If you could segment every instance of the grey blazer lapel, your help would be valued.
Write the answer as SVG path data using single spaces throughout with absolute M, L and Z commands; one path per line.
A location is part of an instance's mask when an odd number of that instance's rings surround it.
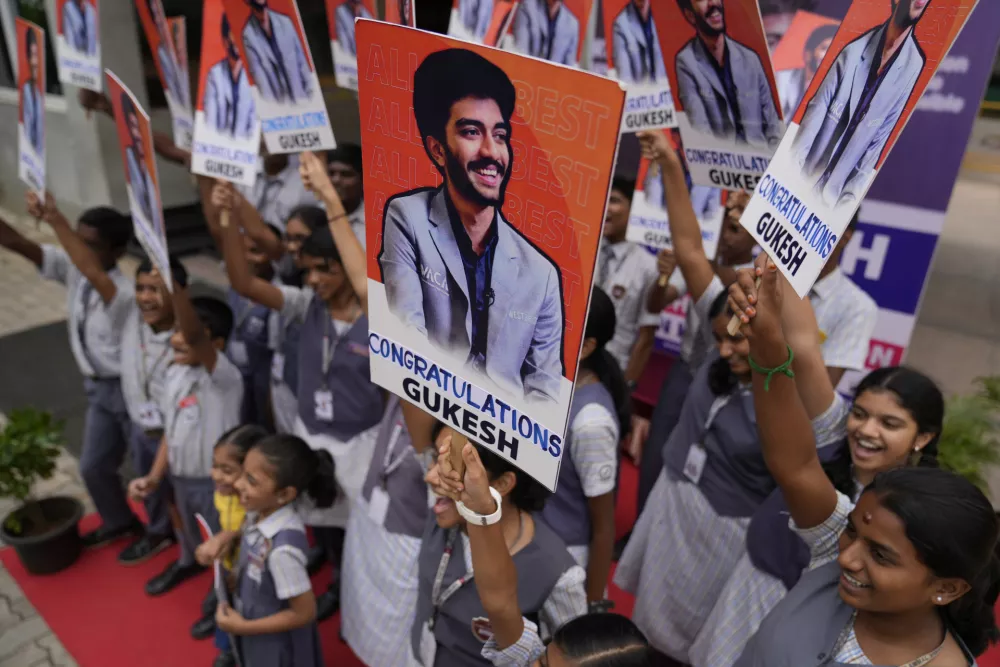
M 880 37 L 886 31 L 884 26 L 870 33 L 868 42 L 863 49 L 860 62 L 854 69 L 849 108 L 845 111 L 849 118 L 857 107 L 874 58 L 878 57 L 877 50 Z
M 489 309 L 488 350 L 495 351 L 501 347 L 500 341 L 517 289 L 530 289 L 535 286 L 521 284 L 522 259 L 515 236 L 517 233 L 498 211 L 497 216 L 497 245 L 494 256 L 491 283 L 495 298 Z M 487 366 L 495 356 L 487 355 Z
M 432 197 L 430 208 L 429 219 L 432 224 L 430 230 L 431 237 L 454 282 L 459 286 L 466 299 L 467 304 L 469 300 L 468 286 L 464 266 L 448 214 L 445 194 L 443 188 Z
M 723 99 L 727 99 L 721 83 L 713 65 L 709 59 L 713 57 L 708 51 L 701 39 L 696 36 L 693 39 L 692 50 L 698 63 L 700 70 L 699 75 L 708 82 L 717 95 Z M 730 50 L 730 61 L 732 66 L 732 50 L 727 43 L 727 46 Z M 734 80 L 739 81 L 733 72 Z

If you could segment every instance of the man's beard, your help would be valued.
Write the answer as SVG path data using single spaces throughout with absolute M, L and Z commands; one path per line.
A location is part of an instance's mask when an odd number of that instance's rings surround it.
M 724 7 L 719 6 L 717 11 L 721 14 L 723 20 L 721 29 L 717 29 L 710 25 L 707 20 L 707 17 L 697 16 L 696 21 L 698 31 L 712 37 L 714 37 L 725 33 L 725 20 Z
M 481 206 L 493 206 L 498 207 L 502 206 L 510 172 L 509 168 L 505 170 L 499 162 L 488 158 L 471 161 L 466 169 L 446 146 L 445 150 L 446 166 L 446 172 L 448 180 L 463 197 L 471 202 Z M 501 179 L 498 197 L 494 199 L 485 195 L 475 188 L 468 171 L 489 166 L 496 166 Z

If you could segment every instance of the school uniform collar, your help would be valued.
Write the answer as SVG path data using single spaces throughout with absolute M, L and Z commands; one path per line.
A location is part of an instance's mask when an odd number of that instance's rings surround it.
M 262 534 L 266 538 L 270 540 L 296 518 L 296 512 L 291 503 L 280 508 L 267 517 L 258 521 L 256 512 L 254 516 L 254 529 Z
M 839 287 L 844 276 L 838 265 L 830 274 L 829 274 L 815 283 L 812 288 L 811 293 L 821 300 L 829 298 Z
M 633 244 L 627 240 L 623 240 L 616 243 L 608 243 L 607 245 L 608 251 L 613 259 L 620 262 L 629 253 L 632 248 Z

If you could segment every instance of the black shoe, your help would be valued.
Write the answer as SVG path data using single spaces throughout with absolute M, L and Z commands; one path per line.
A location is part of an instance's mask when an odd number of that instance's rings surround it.
M 307 571 L 310 576 L 315 575 L 327 561 L 326 553 L 320 546 L 315 546 L 310 548 L 307 555 Z
M 213 667 L 237 667 L 237 662 L 235 656 L 230 652 L 226 651 L 219 654 L 213 662 Z
M 195 564 L 185 566 L 181 566 L 177 561 L 173 561 L 163 572 L 149 580 L 145 587 L 146 594 L 152 596 L 158 596 L 168 592 L 184 581 L 200 574 L 205 569 L 199 565 Z
M 193 624 L 190 629 L 190 633 L 193 639 L 198 640 L 206 639 L 214 636 L 216 627 L 214 610 L 211 615 L 205 615 Z
M 216 592 L 213 586 L 209 591 L 208 595 L 204 598 L 201 604 L 201 612 L 203 616 L 211 616 L 214 618 L 218 604 Z
M 97 548 L 126 537 L 141 536 L 144 531 L 143 524 L 136 519 L 133 522 L 119 528 L 109 530 L 102 526 L 81 536 L 81 540 L 85 548 Z
M 174 544 L 176 540 L 173 535 L 165 535 L 161 536 L 146 534 L 125 548 L 118 556 L 118 562 L 123 565 L 130 566 L 137 565 L 146 561 Z
M 339 586 L 331 586 L 329 589 L 317 597 L 316 602 L 316 619 L 318 623 L 331 617 L 339 611 L 340 600 L 339 597 Z

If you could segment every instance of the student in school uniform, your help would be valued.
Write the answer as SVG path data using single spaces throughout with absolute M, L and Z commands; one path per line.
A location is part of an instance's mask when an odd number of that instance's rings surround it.
M 753 513 L 776 487 L 762 458 L 754 415 L 747 339 L 727 333 L 726 289 L 704 252 L 699 224 L 687 197 L 682 165 L 665 141 L 643 144 L 645 157 L 661 160 L 671 214 L 669 220 L 677 262 L 694 300 L 693 310 L 715 338 L 716 347 L 696 373 L 681 410 L 679 421 L 663 447 L 663 467 L 616 569 L 615 584 L 637 596 L 633 619 L 655 648 L 674 660 L 690 665 L 689 651 L 744 550 L 747 525 Z M 828 429 L 817 434 L 817 441 L 827 445 L 837 437 Z
M 523 665 L 524 644 L 518 643 L 498 651 L 484 650 L 493 634 L 479 592 L 474 584 L 475 574 L 467 525 L 473 523 L 499 523 L 504 538 L 496 547 L 508 550 L 512 558 L 517 579 L 517 600 L 524 615 L 535 620 L 533 624 L 553 629 L 587 613 L 588 607 L 584 588 L 585 572 L 573 559 L 561 538 L 537 517 L 550 493 L 524 472 L 483 446 L 466 443 L 462 458 L 469 458 L 469 448 L 475 451 L 487 478 L 497 511 L 488 516 L 474 514 L 454 500 L 454 485 L 442 485 L 442 477 L 460 483 L 458 472 L 452 469 L 450 455 L 453 430 L 440 423 L 435 438 L 439 456 L 425 478 L 431 490 L 437 497 L 424 531 L 418 565 L 419 593 L 411 638 L 413 654 L 424 667 L 442 667 L 484 665 Z M 539 640 L 537 635 L 526 640 L 532 645 Z
M 944 397 L 934 382 L 919 372 L 905 367 L 882 367 L 871 372 L 857 385 L 853 402 L 841 401 L 837 410 L 829 410 L 833 384 L 826 368 L 815 374 L 813 367 L 796 367 L 795 387 L 810 420 L 822 416 L 837 423 L 837 443 L 820 449 L 819 455 L 825 472 L 838 491 L 856 502 L 861 490 L 880 473 L 909 465 L 936 466 L 938 438 L 943 426 Z M 807 544 L 788 526 L 788 507 L 781 490 L 776 490 L 752 517 L 747 534 L 747 552 L 734 569 L 691 651 L 693 662 L 700 667 L 731 667 L 766 616 L 797 582 L 810 561 Z M 783 307 L 782 324 L 795 352 L 803 340 L 810 348 L 820 338 L 813 322 L 818 323 L 807 301 L 796 299 Z M 805 335 L 797 336 L 795 331 L 804 331 Z
M 315 196 L 306 189 L 298 174 L 299 162 L 298 156 L 291 154 L 269 154 L 261 141 L 262 153 L 258 161 L 257 176 L 253 186 L 238 186 L 238 190 L 249 208 L 255 210 L 264 223 L 272 225 L 283 231 L 285 223 L 291 211 L 301 206 L 318 204 Z M 242 210 L 243 216 L 249 215 L 247 211 Z
M 101 526 L 83 536 L 85 546 L 96 547 L 124 538 L 143 534 L 142 524 L 129 508 L 119 471 L 128 447 L 131 425 L 121 388 L 121 333 L 128 315 L 135 307 L 134 284 L 116 268 L 132 234 L 131 220 L 113 209 L 102 207 L 87 210 L 79 217 L 76 231 L 58 210 L 50 194 L 41 202 L 34 193 L 28 193 L 28 208 L 35 216 L 50 225 L 62 246 L 39 245 L 24 237 L 5 222 L 0 221 L 0 245 L 36 264 L 44 278 L 61 283 L 67 288 L 68 327 L 71 350 L 84 381 L 88 406 L 85 419 L 80 467 L 84 482 L 102 520 Z
M 497 512 L 504 512 L 490 493 L 489 475 L 474 446 L 466 445 L 461 454 L 465 465 L 464 477 L 439 477 L 442 492 L 446 490 L 452 501 L 463 504 L 467 510 L 488 520 L 467 522 L 466 529 L 474 576 L 473 580 L 489 622 L 482 627 L 490 636 L 480 652 L 496 664 L 541 667 L 651 667 L 656 664 L 653 650 L 635 624 L 624 616 L 596 610 L 570 620 L 555 630 L 549 643 L 543 646 L 534 622 L 523 616 L 518 591 L 519 576 L 514 559 L 506 547 L 504 531 L 500 521 L 491 522 Z M 451 456 L 450 443 L 441 448 L 439 459 L 442 468 L 451 462 L 440 460 Z
M 175 284 L 172 295 L 178 330 L 171 337 L 173 360 L 167 372 L 162 408 L 165 427 L 162 441 L 151 472 L 130 482 L 129 492 L 133 497 L 144 498 L 155 491 L 168 473 L 181 525 L 178 537 L 181 548 L 179 557 L 146 584 L 146 593 L 151 596 L 162 595 L 203 570 L 195 559 L 194 551 L 201 542 L 201 533 L 195 514 L 202 514 L 214 532 L 219 531 L 218 514 L 214 504 L 215 486 L 211 477 L 214 447 L 222 434 L 239 424 L 244 379 L 223 351 L 233 327 L 233 315 L 226 303 L 211 297 L 189 298 L 185 289 Z
M 586 588 L 589 602 L 594 603 L 604 600 L 613 553 L 615 536 L 614 503 L 620 433 L 628 427 L 631 415 L 630 395 L 621 370 L 606 347 L 616 332 L 615 308 L 610 298 L 596 286 L 592 294 L 574 395 L 570 410 L 563 462 L 560 468 L 557 490 L 547 502 L 540 516 L 566 543 L 568 551 L 587 572 Z
M 742 321 L 741 333 L 749 338 L 749 356 L 754 360 L 753 393 L 764 458 L 787 502 L 792 527 L 810 548 L 810 566 L 782 601 L 772 610 L 735 664 L 739 667 L 789 667 L 856 664 L 949 667 L 972 664 L 1000 635 L 994 614 L 1000 583 L 1000 565 L 995 554 L 1000 526 L 989 499 L 967 479 L 934 467 L 906 466 L 877 474 L 855 501 L 837 490 L 822 468 L 806 407 L 795 383 L 800 372 L 812 378 L 825 373 L 815 319 L 802 329 L 785 330 L 781 316 L 783 301 L 797 298 L 771 260 L 762 254 L 754 271 L 744 271 L 730 291 L 729 304 Z M 830 415 L 847 413 L 843 401 L 828 383 L 823 392 Z
M 333 186 L 340 198 L 351 227 L 363 248 L 366 248 L 365 209 L 363 197 L 363 179 L 362 148 L 357 144 L 347 142 L 338 144 L 336 148 L 326 152 L 327 171 Z
M 241 295 L 279 312 L 284 319 L 301 322 L 298 389 L 299 412 L 294 431 L 314 448 L 328 451 L 334 458 L 338 484 L 342 492 L 331 509 L 306 513 L 306 521 L 338 571 L 350 506 L 357 499 L 370 462 L 378 425 L 384 413 L 383 392 L 371 382 L 368 347 L 367 292 L 367 271 L 364 252 L 355 236 L 321 158 L 311 153 L 301 154 L 303 181 L 317 192 L 325 207 L 329 225 L 315 231 L 302 246 L 301 257 L 307 272 L 308 289 L 274 285 L 251 275 L 238 252 L 238 222 L 223 230 L 223 249 L 231 284 Z M 328 591 L 318 597 L 318 618 L 327 618 L 339 608 L 339 586 L 335 579 Z
M 423 453 L 433 454 L 431 435 L 436 420 L 425 412 L 390 393 L 385 414 L 380 424 L 371 463 L 359 498 L 350 516 L 345 540 L 341 586 L 342 605 L 341 626 L 343 637 L 355 654 L 369 667 L 400 667 L 407 664 L 410 657 L 409 633 L 383 633 L 383 628 L 408 628 L 412 626 L 418 593 L 417 564 L 421 541 L 429 512 L 427 487 L 424 481 L 425 463 L 422 459 Z

